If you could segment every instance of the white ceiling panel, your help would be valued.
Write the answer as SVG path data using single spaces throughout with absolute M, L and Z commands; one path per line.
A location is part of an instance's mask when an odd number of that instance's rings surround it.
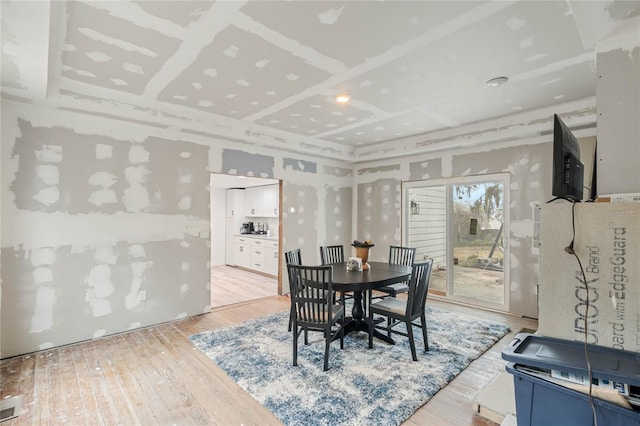
M 2 91 L 27 99 L 60 97 L 68 108 L 83 110 L 90 104 L 95 112 L 130 120 L 130 105 L 136 106 L 136 120 L 158 124 L 162 117 L 174 117 L 172 125 L 217 138 L 250 136 L 256 140 L 269 141 L 297 150 L 324 148 L 336 159 L 358 147 L 418 137 L 428 140 L 432 131 L 441 134 L 457 127 L 595 98 L 595 45 L 602 49 L 611 33 L 624 26 L 625 33 L 640 32 L 640 1 L 615 0 L 577 1 L 554 0 L 486 1 L 376 1 L 253 0 L 241 1 L 85 1 L 61 0 L 43 8 L 44 2 L 3 1 Z M 508 84 L 489 89 L 484 82 L 498 76 L 509 77 Z M 352 96 L 348 105 L 336 105 L 335 95 L 343 92 Z M 23 30 L 32 15 L 42 24 Z
M 548 8 L 542 8 L 530 3 L 517 3 L 484 20 L 472 24 L 463 31 L 455 33 L 428 45 L 398 60 L 372 70 L 346 83 L 354 97 L 368 103 L 380 106 L 389 112 L 396 112 L 447 99 L 480 87 L 489 79 L 500 76 L 509 76 L 544 67 L 554 62 L 580 55 L 584 51 L 571 16 L 566 16 L 566 5 L 553 2 Z
M 351 105 L 342 105 L 337 103 L 333 97 L 319 95 L 304 100 L 258 120 L 256 123 L 290 132 L 310 136 L 314 136 L 346 126 L 356 125 L 371 116 L 371 112 L 356 108 Z
M 420 36 L 434 27 L 451 20 L 473 8 L 482 5 L 485 1 L 466 2 L 452 1 L 411 1 L 407 2 L 389 1 L 293 1 L 284 5 L 280 2 L 272 1 L 255 1 L 248 4 L 242 8 L 242 12 L 271 29 L 314 49 L 326 56 L 337 59 L 348 67 L 353 67 L 371 58 L 382 54 L 393 47 Z
M 199 108 L 220 115 L 242 119 L 300 91 L 327 79 L 330 75 L 326 72 L 309 65 L 299 58 L 251 33 L 247 33 L 233 26 L 228 26 L 201 53 L 195 62 L 170 83 L 160 96 L 160 100 Z
M 162 0 L 156 1 L 148 0 L 134 1 L 140 8 L 151 14 L 156 16 L 173 22 L 181 26 L 186 27 L 197 21 L 214 2 L 212 1 L 170 1 Z
M 81 81 L 94 85 L 141 95 L 149 79 L 160 70 L 165 61 L 177 50 L 180 44 L 178 40 L 151 29 L 140 27 L 124 19 L 110 15 L 108 11 L 77 2 L 67 4 L 68 26 L 62 54 L 62 75 L 68 79 Z
M 434 111 L 442 115 L 451 117 L 455 116 L 460 122 L 471 123 L 483 120 L 488 115 L 499 117 L 552 105 L 557 105 L 591 96 L 595 89 L 595 63 L 581 63 L 559 70 L 551 75 L 545 74 L 513 81 L 498 87 L 483 86 L 480 90 L 468 94 L 463 101 L 459 99 L 444 101 L 433 106 Z M 527 96 L 521 95 L 527 92 Z
M 334 142 L 343 143 L 353 146 L 357 146 L 386 141 L 437 130 L 443 127 L 442 122 L 436 117 L 428 111 L 412 111 L 388 118 L 366 123 L 342 132 L 338 132 L 327 135 L 321 135 L 323 139 Z

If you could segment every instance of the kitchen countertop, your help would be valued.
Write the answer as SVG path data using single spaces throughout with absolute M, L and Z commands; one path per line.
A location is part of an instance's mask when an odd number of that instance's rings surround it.
M 245 237 L 257 239 L 262 239 L 266 240 L 277 241 L 278 240 L 277 236 L 268 236 L 265 234 L 235 234 L 235 236 L 241 237 Z

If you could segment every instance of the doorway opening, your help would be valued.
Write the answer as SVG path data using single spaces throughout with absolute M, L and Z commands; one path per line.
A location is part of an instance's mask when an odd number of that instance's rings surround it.
M 281 181 L 274 179 L 268 179 L 211 173 L 210 180 L 211 261 L 211 307 L 215 308 L 270 296 L 281 294 L 282 290 L 280 265 L 281 249 L 280 239 L 281 233 Z
M 508 202 L 509 174 L 495 174 L 433 181 L 421 181 L 403 182 L 402 200 L 403 210 L 403 240 L 407 246 L 416 247 L 416 262 L 433 257 L 434 263 L 429 292 L 433 295 L 474 305 L 508 311 L 508 259 L 508 219 Z

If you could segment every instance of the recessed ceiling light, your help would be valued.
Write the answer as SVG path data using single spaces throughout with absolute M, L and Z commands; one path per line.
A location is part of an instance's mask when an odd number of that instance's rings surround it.
M 486 82 L 485 84 L 491 87 L 496 87 L 508 82 L 509 79 L 507 77 L 501 76 L 503 77 L 499 77 L 493 78 L 487 81 Z
M 350 98 L 350 96 L 346 94 L 340 94 L 336 96 L 336 102 L 341 103 L 345 103 L 349 102 Z

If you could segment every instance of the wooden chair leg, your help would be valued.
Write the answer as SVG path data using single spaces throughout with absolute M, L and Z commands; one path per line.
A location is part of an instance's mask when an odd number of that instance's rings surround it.
M 417 357 L 413 332 L 411 321 L 410 320 L 406 322 L 407 332 L 409 340 L 412 355 L 413 361 L 417 361 Z
M 375 323 L 373 313 L 372 313 L 370 308 L 369 308 L 367 317 L 369 321 L 369 336 L 368 334 L 369 344 L 368 346 L 370 350 L 371 349 L 373 348 L 373 332 L 375 327 Z M 369 297 L 368 298 L 369 305 L 371 303 L 372 291 L 371 289 L 368 293 Z
M 327 371 L 328 369 L 329 352 L 331 337 L 329 331 L 329 335 L 325 337 L 325 345 L 324 364 L 324 371 Z
M 291 303 L 289 319 L 288 329 L 289 333 L 292 329 L 293 319 L 295 315 L 294 305 L 292 304 Z
M 298 333 L 297 326 L 298 325 L 294 324 L 295 328 L 293 334 L 293 366 L 297 366 L 297 355 L 298 337 Z
M 424 311 L 421 316 L 421 323 L 423 336 L 424 344 L 425 351 L 429 351 L 428 339 L 428 335 L 426 323 L 426 317 Z

